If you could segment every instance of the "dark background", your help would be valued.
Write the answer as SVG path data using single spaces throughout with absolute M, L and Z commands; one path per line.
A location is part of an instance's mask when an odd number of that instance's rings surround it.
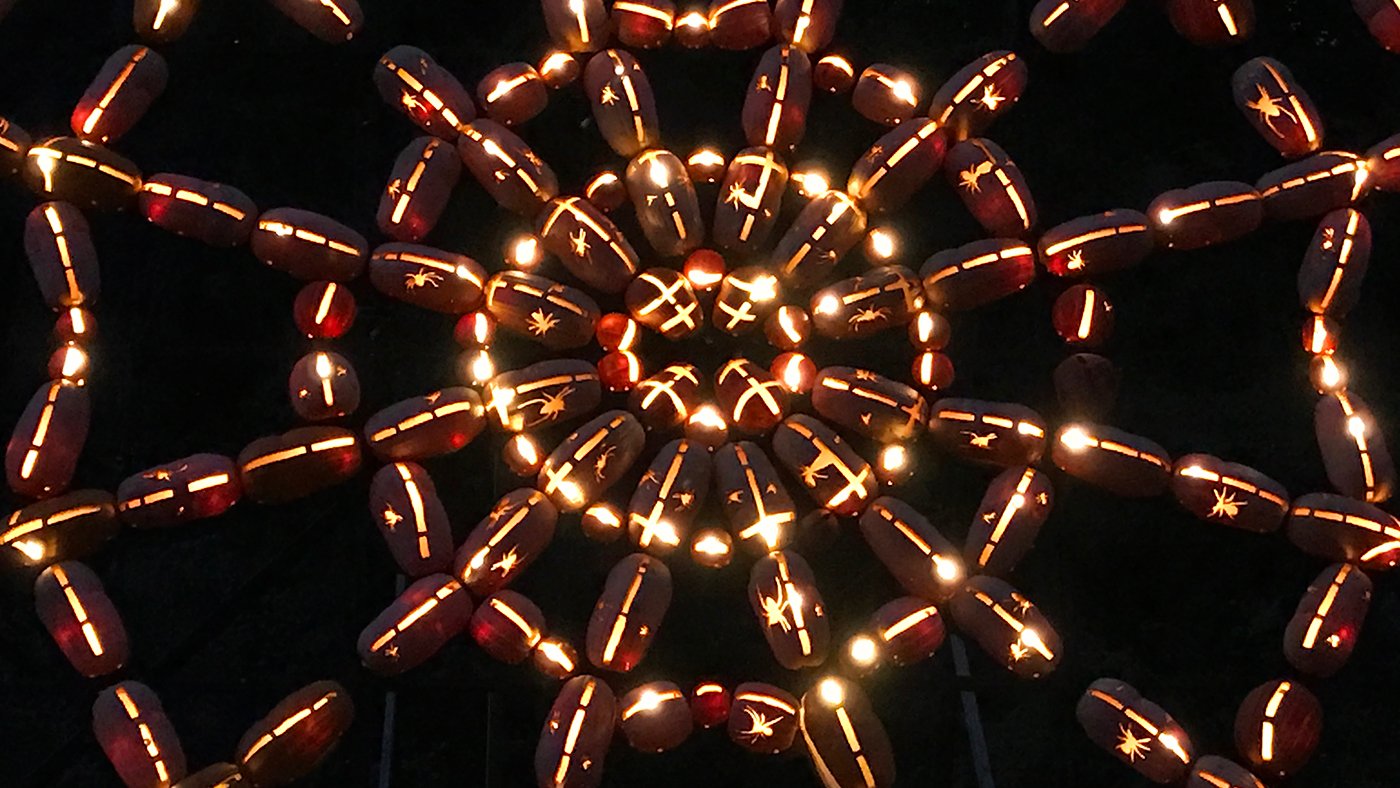
M 192 769 L 230 757 L 242 731 L 289 691 L 323 677 L 345 682 L 358 705 L 356 725 L 308 785 L 375 786 L 381 774 L 386 693 L 394 693 L 392 785 L 531 785 L 531 754 L 557 682 L 488 660 L 465 637 L 409 676 L 384 682 L 357 666 L 356 634 L 393 596 L 396 574 L 364 508 L 368 471 L 353 483 L 287 507 L 240 506 L 219 520 L 161 533 L 125 533 L 92 561 L 131 632 L 135 655 L 125 675 L 151 684 L 180 732 Z M 1087 741 L 1072 717 L 1075 699 L 1097 676 L 1121 677 L 1174 713 L 1202 752 L 1233 755 L 1231 726 L 1237 702 L 1259 682 L 1289 674 L 1280 649 L 1283 626 L 1321 565 L 1285 541 L 1202 525 L 1165 500 L 1126 502 L 1064 479 L 1053 518 L 1014 580 L 1054 620 L 1065 640 L 1066 661 L 1048 680 L 1022 683 L 974 652 L 970 684 L 956 679 L 949 647 L 927 664 L 883 672 L 864 682 L 895 744 L 902 786 L 975 784 L 958 690 L 976 689 L 1000 787 L 1146 785 Z M 1030 0 L 848 0 L 836 43 L 858 66 L 881 60 L 914 69 L 927 95 L 966 61 L 992 48 L 1013 47 L 1031 63 L 1031 86 L 1020 108 L 990 132 L 1022 166 L 1039 200 L 1043 227 L 1108 207 L 1143 207 L 1160 191 L 1214 178 L 1252 181 L 1281 162 L 1232 107 L 1228 77 L 1248 56 L 1279 56 L 1309 89 L 1327 120 L 1329 146 L 1358 152 L 1400 129 L 1400 59 L 1381 51 L 1343 0 L 1262 0 L 1256 39 L 1232 50 L 1201 51 L 1175 35 L 1153 2 L 1135 2 L 1082 55 L 1049 56 L 1026 33 Z M 118 149 L 150 172 L 179 172 L 238 185 L 265 209 L 286 204 L 326 213 L 367 233 L 392 158 L 416 130 L 377 99 L 368 78 L 377 55 L 400 42 L 423 46 L 470 87 L 491 67 L 517 58 L 536 62 L 548 46 L 538 5 L 520 0 L 366 0 L 367 26 L 349 46 L 321 44 L 263 3 L 207 0 L 187 37 L 161 49 L 171 64 L 170 88 Z M 238 250 L 214 250 L 165 234 L 129 214 L 91 217 L 105 278 L 91 381 L 95 414 L 77 485 L 112 489 L 128 474 L 198 450 L 235 454 L 248 441 L 295 425 L 285 394 L 287 369 L 307 348 L 289 319 L 297 284 Z M 1177 455 L 1200 450 L 1261 467 L 1299 494 L 1326 488 L 1314 440 L 1294 278 L 1311 225 L 1271 225 L 1245 241 L 1209 251 L 1164 254 L 1104 283 L 1118 307 L 1118 332 L 1109 350 L 1126 377 L 1114 424 L 1154 438 Z M 90 702 L 105 683 L 81 680 L 63 660 L 32 613 L 32 572 L 0 575 L 0 785 L 102 786 L 116 782 L 90 732 Z M 23 0 L 0 26 L 0 112 L 39 136 L 65 133 L 73 104 L 109 53 L 132 40 L 129 3 Z M 1364 638 L 1347 670 L 1313 686 L 1324 702 L 1327 725 L 1318 755 L 1293 786 L 1394 786 L 1400 773 L 1399 678 L 1400 604 L 1392 579 L 1380 578 Z M 620 692 L 648 679 L 772 680 L 799 695 L 816 677 L 777 669 L 743 599 L 747 560 L 716 574 L 675 559 L 677 597 L 649 659 L 614 685 Z M 1048 326 L 1055 283 L 1039 282 L 1027 293 L 955 320 L 956 394 L 1024 402 L 1058 418 L 1048 374 L 1066 353 Z M 450 319 L 386 301 L 360 283 L 360 321 L 339 348 L 358 366 L 365 400 L 352 425 L 385 404 L 459 380 Z M 667 144 L 683 154 L 704 143 L 739 149 L 738 107 L 758 54 L 670 49 L 641 56 L 657 92 Z M 12 424 L 43 376 L 53 316 L 43 307 L 23 257 L 20 227 L 34 199 L 11 182 L 0 187 L 1 424 Z M 1347 322 L 1342 355 L 1385 426 L 1396 417 L 1395 227 L 1400 199 L 1379 194 L 1368 202 L 1377 248 L 1364 299 Z M 642 756 L 618 744 L 607 761 L 606 785 L 816 785 L 800 754 L 758 760 L 711 731 L 667 755 Z M 589 544 L 566 517 L 555 544 L 518 585 L 544 608 L 552 630 L 578 642 L 604 575 L 627 548 Z M 840 639 L 898 590 L 849 527 L 833 547 L 808 550 Z M 565 91 L 523 133 L 573 191 L 598 167 L 619 164 L 599 140 L 579 91 Z M 493 467 L 499 440 L 485 435 L 472 448 L 429 465 L 461 537 L 513 482 Z M 503 239 L 525 228 L 467 179 L 431 241 L 498 267 Z M 905 491 L 949 535 L 961 541 L 988 474 L 924 454 L 921 479 Z M 852 112 L 846 98 L 818 97 L 798 160 L 826 162 L 837 179 L 881 131 Z M 981 235 L 948 188 L 938 185 L 895 218 L 915 267 L 930 253 Z M 829 364 L 845 356 L 901 376 L 911 354 L 894 339 L 814 352 Z M 536 357 L 522 342 L 501 348 L 502 368 Z M 710 362 L 726 351 L 697 341 L 682 352 Z

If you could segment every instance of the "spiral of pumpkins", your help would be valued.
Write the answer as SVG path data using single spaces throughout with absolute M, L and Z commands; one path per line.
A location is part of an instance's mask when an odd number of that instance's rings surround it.
M 1004 149 L 980 135 L 1026 90 L 1027 66 L 1013 51 L 994 51 L 965 66 L 924 105 L 916 78 L 888 63 L 857 70 L 829 48 L 842 0 L 717 0 L 705 11 L 680 12 L 667 0 L 541 0 L 555 50 L 536 65 L 512 62 L 486 74 L 474 95 L 424 50 L 398 45 L 378 59 L 372 81 L 383 99 L 424 131 L 394 161 L 375 224 L 391 241 L 377 247 L 336 219 L 290 206 L 263 210 L 237 188 L 171 172 L 148 175 L 109 147 L 133 129 L 167 85 L 166 61 L 146 45 L 122 47 L 108 60 L 72 111 L 72 136 L 36 140 L 0 117 L 0 176 L 18 175 L 43 200 L 25 222 L 25 249 L 45 303 L 58 314 L 50 373 L 22 415 L 4 454 L 7 484 L 35 502 L 11 514 L 0 537 L 5 558 L 37 569 L 36 612 L 69 663 L 85 677 L 112 677 L 131 656 L 123 621 L 96 574 L 80 562 L 126 527 L 163 528 L 221 515 L 243 498 L 265 505 L 296 500 L 355 476 L 366 448 L 379 461 L 368 503 L 395 564 L 414 582 L 364 629 L 357 647 L 366 668 L 388 676 L 421 664 L 464 631 L 491 657 L 566 679 L 547 717 L 534 761 L 539 786 L 597 787 L 616 730 L 639 751 L 671 750 L 698 728 L 725 727 L 735 745 L 765 755 L 801 744 L 825 786 L 872 788 L 894 783 L 891 742 L 856 679 L 884 662 L 905 666 L 929 658 L 945 640 L 944 616 L 1015 675 L 1034 679 L 1055 669 L 1063 647 L 1048 618 L 1006 580 L 1049 515 L 1055 491 L 1038 464 L 1046 456 L 1069 476 L 1124 497 L 1170 494 L 1198 519 L 1268 535 L 1283 529 L 1298 548 L 1331 563 L 1308 589 L 1284 634 L 1284 655 L 1301 675 L 1322 679 L 1343 667 L 1356 643 L 1373 590 L 1366 572 L 1390 570 L 1400 556 L 1400 521 L 1377 507 L 1394 490 L 1395 470 L 1368 405 L 1348 389 L 1335 353 L 1340 320 L 1357 301 L 1371 250 L 1371 227 L 1354 205 L 1371 189 L 1400 190 L 1400 135 L 1361 155 L 1323 150 L 1324 120 L 1286 65 L 1262 56 L 1242 65 L 1233 79 L 1234 100 L 1261 138 L 1291 162 L 1254 183 L 1213 181 L 1163 193 L 1144 211 L 1120 209 L 1072 220 L 1037 235 L 1037 208 L 1025 177 Z M 951 383 L 946 312 L 970 309 L 1024 290 L 1041 266 L 1053 277 L 1080 279 L 1134 266 L 1158 249 L 1192 249 L 1243 238 L 1266 222 L 1321 218 L 1297 281 L 1319 401 L 1314 421 L 1332 492 L 1295 498 L 1263 472 L 1200 453 L 1173 460 L 1155 441 L 1088 420 L 1051 428 L 1036 411 L 1018 404 L 929 396 Z M 345 335 L 357 316 L 348 283 L 364 273 L 384 296 L 457 317 L 471 382 L 388 406 L 368 418 L 362 433 L 320 424 L 254 440 L 235 457 L 199 453 L 130 476 L 115 493 L 70 489 L 90 421 L 85 347 L 95 334 L 100 275 L 85 212 L 132 206 L 154 226 L 216 247 L 248 246 L 260 261 L 306 283 L 292 307 L 297 328 L 318 343 Z M 601 671 L 624 674 L 644 660 L 673 595 L 665 557 L 684 546 L 701 566 L 725 567 L 738 547 L 752 554 L 749 600 L 776 661 L 792 670 L 825 664 L 832 636 L 812 568 L 789 546 L 793 531 L 849 517 L 907 594 L 884 605 L 842 650 L 842 666 L 798 697 L 767 683 L 645 683 L 617 697 L 604 679 L 579 673 L 580 656 L 527 597 L 506 587 L 549 546 L 561 513 L 579 513 L 584 533 L 603 542 L 625 537 L 640 550 L 612 569 L 587 627 L 585 659 Z M 1243 699 L 1234 728 L 1240 763 L 1197 753 L 1180 723 L 1125 682 L 1104 678 L 1087 689 L 1075 712 L 1089 738 L 1149 780 L 1201 788 L 1256 788 L 1301 769 L 1321 737 L 1321 705 L 1299 679 L 1270 680 Z M 246 733 L 231 760 L 190 774 L 174 727 L 151 688 L 128 679 L 101 691 L 93 707 L 93 732 L 127 786 L 278 786 L 309 775 L 353 722 L 353 702 L 338 683 L 317 682 L 292 693 Z M 760 58 L 740 117 L 748 146 L 730 158 L 705 149 L 684 160 L 662 147 L 653 90 L 630 48 L 655 48 L 672 39 L 685 48 L 768 49 Z M 557 176 L 512 129 L 542 113 L 553 90 L 582 82 L 600 134 L 628 166 L 593 178 L 578 196 L 561 195 Z M 960 549 L 909 504 L 880 492 L 913 476 L 906 445 L 921 435 L 952 456 L 998 469 Z M 504 464 L 535 483 L 506 494 L 458 547 L 424 460 L 461 450 L 491 423 L 507 432 Z M 933 254 L 918 273 L 896 264 L 897 239 L 870 221 L 901 207 L 941 170 L 991 238 Z M 496 274 L 466 256 L 423 245 L 465 169 L 500 205 L 534 223 Z M 856 164 L 844 191 L 783 161 L 804 136 L 813 92 L 848 93 L 859 115 L 889 128 Z M 708 318 L 716 330 L 735 336 L 761 330 L 778 354 L 769 366 L 738 357 L 716 372 L 711 404 L 696 366 L 678 362 L 650 375 L 636 352 L 642 327 L 674 340 L 702 331 Z M 359 408 L 359 382 L 348 359 L 319 345 L 292 366 L 291 407 L 308 423 L 340 419 Z M 855 338 L 905 328 L 915 353 L 911 386 L 867 369 L 818 366 L 800 350 L 811 337 Z M 1081 50 L 1124 6 L 1127 0 L 1041 0 L 1028 21 L 1038 42 L 1056 54 Z M 1249 38 L 1256 22 L 1252 0 L 1166 0 L 1169 23 L 1192 44 L 1218 47 Z M 1070 348 L 1097 349 L 1112 331 L 1113 306 L 1093 283 L 1077 283 L 1056 300 L 1051 322 Z M 1101 412 L 1117 375 L 1106 358 L 1078 353 L 1055 372 L 1058 394 L 1078 412 Z M 290 19 L 327 43 L 348 41 L 364 22 L 356 0 L 269 0 Z M 177 40 L 196 19 L 198 0 L 135 0 L 134 31 L 153 45 Z M 499 329 L 561 353 L 598 342 L 601 362 L 556 358 L 497 374 L 489 351 Z M 1400 53 L 1400 2 L 1352 0 L 1356 12 L 1381 46 Z M 652 457 L 625 510 L 602 499 L 643 457 L 648 433 L 683 430 Z M 640 256 L 608 215 L 630 202 L 650 249 L 680 266 L 643 269 Z M 604 314 L 588 293 L 531 271 L 548 253 L 588 290 L 623 297 L 627 311 Z M 549 452 L 536 443 L 530 428 L 592 417 Z M 731 528 L 693 528 L 702 497 L 713 487 Z M 863 241 L 873 269 L 833 283 L 838 262 Z M 771 246 L 784 193 L 794 187 L 808 203 Z M 779 466 L 799 481 L 818 511 L 801 519 Z M 716 185 L 719 194 L 708 233 L 696 185 Z M 881 447 L 873 465 L 836 428 Z M 630 392 L 626 409 L 596 413 L 608 392 Z M 807 305 L 781 303 L 780 289 L 811 294 Z M 767 255 L 767 263 L 728 269 L 727 260 Z

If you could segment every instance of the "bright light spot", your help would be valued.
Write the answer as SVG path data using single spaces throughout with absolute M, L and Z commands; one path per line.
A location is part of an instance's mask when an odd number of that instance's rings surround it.
M 781 381 L 786 389 L 795 393 L 801 393 L 805 388 L 805 377 L 803 366 L 805 357 L 799 354 L 790 355 L 782 368 Z
M 589 508 L 586 513 L 586 516 L 601 524 L 610 528 L 620 528 L 622 523 L 618 513 L 610 505 L 604 504 L 598 504 Z
M 529 269 L 535 267 L 540 261 L 539 240 L 532 236 L 527 236 L 518 239 L 513 243 L 510 258 L 512 265 L 522 269 Z
M 332 363 L 329 357 L 326 353 L 317 353 L 314 364 L 316 375 L 320 378 L 325 379 L 329 378 L 333 375 L 334 371 Z
M 840 309 L 840 300 L 834 295 L 829 294 L 822 297 L 815 306 L 813 311 L 817 314 L 822 315 L 833 315 Z
M 495 376 L 495 364 L 488 351 L 481 349 L 471 356 L 467 366 L 468 376 L 471 382 L 477 385 L 483 385 Z
M 839 681 L 833 678 L 826 678 L 818 685 L 818 691 L 821 699 L 829 705 L 836 706 L 844 702 L 845 696 L 844 688 Z
M 658 540 L 664 544 L 674 547 L 680 543 L 680 536 L 675 526 L 669 521 L 664 519 L 657 522 L 653 530 L 653 532 Z
M 854 75 L 854 69 L 849 60 L 843 56 L 835 55 L 829 55 L 820 61 L 840 70 L 849 75 Z
M 708 28 L 710 23 L 707 17 L 699 11 L 692 11 L 682 16 L 676 23 L 678 26 L 698 29 L 703 28 Z
M 651 180 L 658 188 L 665 189 L 670 185 L 671 175 L 669 170 L 659 157 L 655 157 L 651 159 L 648 170 L 648 175 Z
M 1176 215 L 1171 209 L 1162 209 L 1158 215 L 1158 222 L 1164 226 L 1169 225 L 1174 222 Z
M 1363 419 L 1360 416 L 1354 415 L 1347 419 L 1347 431 L 1355 438 L 1360 439 L 1365 437 L 1367 431 L 1367 427 Z
M 725 158 L 715 150 L 710 148 L 704 148 L 694 153 L 688 160 L 688 164 L 693 167 L 723 167 L 726 162 Z
M 1089 447 L 1093 444 L 1093 440 L 1084 429 L 1077 427 L 1072 427 L 1065 430 L 1060 437 L 1061 444 L 1072 451 L 1081 451 Z
M 489 547 L 483 547 L 476 553 L 472 557 L 469 561 L 468 566 L 470 569 L 476 571 L 481 569 L 485 564 L 486 559 L 489 553 Z
M 62 378 L 72 378 L 79 375 L 87 368 L 88 356 L 80 347 L 70 345 L 65 348 L 61 372 Z
M 867 667 L 874 664 L 879 659 L 879 648 L 875 641 L 867 635 L 858 635 L 849 642 L 848 652 L 853 663 L 862 667 Z
M 567 502 L 575 506 L 582 505 L 585 501 L 585 497 L 581 487 L 576 483 L 570 480 L 564 480 L 557 485 L 557 489 Z
M 492 320 L 487 314 L 479 312 L 472 314 L 471 319 L 470 328 L 473 341 L 479 345 L 484 345 L 488 344 L 491 338 L 493 325 Z
M 722 556 L 727 555 L 730 551 L 729 545 L 721 538 L 717 535 L 712 533 L 707 533 L 697 540 L 694 545 L 694 550 L 698 553 L 709 556 Z
M 696 412 L 690 417 L 690 421 L 698 425 L 718 429 L 727 429 L 727 424 L 718 408 L 711 404 L 705 404 L 696 410 Z
M 830 188 L 829 178 L 822 172 L 811 170 L 803 172 L 794 173 L 791 179 L 798 187 L 799 194 L 811 198 L 825 194 Z
M 44 181 L 44 191 L 52 191 L 54 187 L 53 180 L 53 174 L 57 164 L 57 153 L 45 150 L 43 151 L 36 151 L 30 154 L 36 157 L 36 164 L 42 174 Z
M 548 74 L 565 68 L 574 59 L 569 54 L 562 52 L 554 52 L 548 56 L 541 66 L 541 73 Z
M 765 274 L 757 277 L 752 281 L 750 296 L 754 302 L 766 302 L 776 299 L 778 294 L 778 281 L 776 277 L 770 274 Z
M 784 335 L 792 342 L 796 343 L 802 341 L 802 336 L 796 327 L 793 315 L 795 310 L 783 306 L 778 313 L 778 320 L 779 326 Z
M 904 102 L 912 106 L 916 106 L 918 102 L 917 96 L 915 95 L 913 83 L 906 79 L 900 79 L 891 86 L 891 90 L 894 96 Z
M 604 187 L 609 186 L 618 182 L 618 177 L 614 172 L 607 171 L 599 174 L 590 182 L 586 189 L 586 196 L 592 200 L 596 192 Z
M 512 438 L 512 446 L 515 453 L 527 466 L 532 467 L 536 466 L 540 459 L 538 449 L 534 441 L 528 436 L 524 434 L 518 434 Z
M 707 270 L 699 266 L 694 266 L 689 270 L 685 274 L 693 286 L 703 290 L 707 290 L 722 281 L 723 277 L 721 273 Z
M 551 662 L 562 667 L 565 670 L 571 672 L 574 670 L 574 664 L 560 644 L 552 640 L 543 640 L 536 649 Z
M 907 450 L 901 445 L 894 444 L 886 446 L 881 450 L 880 457 L 880 463 L 882 468 L 887 471 L 892 472 L 901 470 L 906 467 L 908 460 Z
M 47 551 L 45 546 L 42 542 L 31 539 L 21 539 L 12 543 L 12 547 L 21 553 L 31 562 L 38 562 L 45 558 Z
M 1176 736 L 1169 733 L 1161 733 L 1158 738 L 1163 747 L 1173 753 L 1184 762 L 1189 762 L 1190 758 L 1185 752 Z
M 69 314 L 72 331 L 75 335 L 83 335 L 87 330 L 85 320 L 81 309 L 75 307 L 69 309 Z
M 1328 389 L 1335 389 L 1340 386 L 1342 379 L 1342 372 L 1339 365 L 1329 356 L 1322 356 L 1320 379 L 1324 387 Z
M 935 323 L 934 315 L 929 312 L 920 312 L 916 317 L 916 329 L 918 337 L 921 342 L 927 342 L 932 339 Z
M 1357 162 L 1357 167 L 1355 175 L 1355 183 L 1352 198 L 1354 200 L 1358 198 L 1363 190 L 1370 176 L 1370 168 L 1369 163 L 1363 160 Z
M 1020 632 L 1019 640 L 1023 645 L 1031 649 L 1039 651 L 1043 651 L 1045 647 L 1042 639 L 1037 631 L 1031 627 L 1026 627 Z
M 944 557 L 938 554 L 933 554 L 931 557 L 934 567 L 935 574 L 942 582 L 954 582 L 960 579 L 963 573 L 961 567 L 957 561 Z
M 652 711 L 659 707 L 662 701 L 661 695 L 653 690 L 647 689 L 642 692 L 633 709 L 637 711 Z
M 885 261 L 893 258 L 897 251 L 897 238 L 891 230 L 879 228 L 870 232 L 868 238 L 872 255 L 878 260 Z
M 169 14 L 178 8 L 178 0 L 161 0 L 151 28 L 156 31 L 160 30 Z

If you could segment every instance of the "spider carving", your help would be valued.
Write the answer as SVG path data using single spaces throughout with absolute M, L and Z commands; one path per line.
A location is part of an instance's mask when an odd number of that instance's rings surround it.
M 786 717 L 779 715 L 770 720 L 766 715 L 750 707 L 745 707 L 744 712 L 749 717 L 750 723 L 749 728 L 738 735 L 750 737 L 752 742 L 775 735 L 774 727 Z
M 404 281 L 405 288 L 410 290 L 430 286 L 434 288 L 438 288 L 442 280 L 441 275 L 434 271 L 420 269 L 419 271 L 405 274 Z
M 980 178 L 992 172 L 995 166 L 993 161 L 984 161 L 960 172 L 960 185 L 972 193 L 980 193 Z
M 889 309 L 884 307 L 876 308 L 869 307 L 858 310 L 848 321 L 848 325 L 855 326 L 876 322 L 888 318 L 890 313 Z
M 382 513 L 382 516 L 386 527 L 391 531 L 400 523 L 404 520 L 404 517 L 391 506 L 386 505 Z
M 576 387 L 568 386 L 550 395 L 540 396 L 520 403 L 519 407 L 523 410 L 538 406 L 538 417 L 530 426 L 545 421 L 555 421 L 566 411 L 568 397 L 574 393 Z
M 742 183 L 733 183 L 730 187 L 727 195 L 725 199 L 725 203 L 731 205 L 749 205 L 749 202 L 752 197 Z
M 1295 124 L 1299 124 L 1299 119 L 1296 114 L 1285 107 L 1280 98 L 1273 97 L 1263 84 L 1255 84 L 1260 94 L 1257 100 L 1245 102 L 1247 107 L 1258 112 L 1265 125 L 1277 136 L 1282 137 L 1286 136 L 1275 125 L 1275 120 L 1282 117 L 1287 117 Z
M 800 471 L 800 475 L 804 483 L 809 487 L 815 487 L 818 481 L 826 479 L 827 475 L 823 469 L 827 466 L 817 463 L 803 467 Z
M 1232 492 L 1222 488 L 1218 490 L 1213 490 L 1215 501 L 1213 506 L 1207 516 L 1214 517 L 1221 517 L 1232 520 L 1237 517 L 1241 508 L 1247 505 L 1247 501 L 1239 501 Z
M 984 435 L 971 432 L 965 432 L 969 439 L 969 446 L 977 448 L 990 449 L 993 441 L 999 436 L 994 432 Z
M 595 479 L 601 482 L 606 474 L 608 465 L 612 456 L 616 453 L 617 446 L 608 446 L 596 459 L 594 465 L 594 471 Z
M 515 548 L 513 548 L 499 560 L 492 564 L 491 571 L 499 570 L 503 576 L 508 576 L 515 567 L 519 564 L 520 558 Z
M 761 611 L 764 617 L 765 625 L 769 627 L 778 626 L 785 632 L 791 631 L 792 627 L 787 618 L 787 611 L 791 608 L 790 600 L 785 593 L 781 582 L 775 582 L 775 595 L 769 598 L 759 593 L 759 600 Z
M 1150 748 L 1150 739 L 1136 736 L 1132 729 L 1124 723 L 1120 728 L 1119 742 L 1115 748 L 1132 762 L 1140 758 L 1146 758 Z

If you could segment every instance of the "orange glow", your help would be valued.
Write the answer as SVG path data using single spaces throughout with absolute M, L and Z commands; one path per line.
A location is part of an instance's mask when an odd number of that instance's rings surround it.
M 592 520 L 596 523 L 608 529 L 622 529 L 622 522 L 620 514 L 616 507 L 605 503 L 598 503 L 588 508 L 583 516 Z
M 1077 427 L 1073 427 L 1064 431 L 1060 437 L 1061 442 L 1064 446 L 1072 451 L 1078 452 L 1090 447 L 1095 443 L 1084 429 Z
M 542 257 L 539 240 L 533 236 L 524 236 L 517 239 L 511 243 L 508 261 L 511 265 L 522 270 L 531 270 L 541 262 Z
M 798 188 L 799 194 L 805 197 L 814 198 L 822 195 L 830 190 L 830 182 L 828 176 L 823 172 L 816 170 L 809 170 L 792 173 L 791 180 Z
M 898 240 L 894 232 L 886 228 L 876 228 L 870 232 L 867 238 L 869 255 L 874 262 L 886 262 L 894 258 L 898 251 Z
M 699 30 L 706 30 L 710 29 L 710 20 L 704 13 L 697 11 L 691 11 L 678 18 L 675 24 L 680 27 L 684 27 Z
M 697 554 L 714 557 L 728 556 L 731 552 L 731 545 L 723 533 L 713 529 L 707 529 L 696 534 L 693 549 Z
M 849 76 L 854 78 L 855 72 L 853 66 L 846 57 L 838 55 L 828 55 L 820 60 L 818 64 L 823 64 L 835 68 Z
M 37 563 L 44 559 L 47 554 L 47 549 L 43 543 L 32 539 L 19 539 L 12 542 L 10 546 L 23 555 L 32 563 Z
M 867 635 L 858 635 L 849 641 L 847 651 L 852 663 L 859 667 L 866 668 L 873 666 L 879 661 L 881 655 L 878 643 L 871 637 Z
M 68 344 L 63 349 L 62 363 L 60 373 L 62 378 L 69 380 L 79 385 L 83 384 L 89 361 L 88 354 L 81 348 L 72 344 Z
M 698 408 L 689 418 L 689 422 L 704 427 L 720 430 L 727 430 L 727 423 L 718 408 L 712 404 L 705 404 Z
M 890 472 L 903 470 L 909 464 L 910 460 L 906 449 L 903 445 L 894 444 L 882 447 L 879 457 L 879 464 L 882 469 Z
M 152 24 L 152 28 L 155 32 L 160 30 L 169 14 L 179 7 L 179 0 L 161 0 Z
M 467 355 L 466 366 L 467 376 L 470 382 L 477 385 L 483 385 L 492 379 L 495 375 L 495 364 L 487 349 L 480 349 Z
M 725 166 L 727 160 L 720 153 L 712 148 L 704 148 L 697 151 L 690 156 L 687 161 L 688 166 L 694 168 L 720 168 Z
M 827 678 L 820 683 L 818 689 L 819 694 L 822 700 L 829 705 L 833 706 L 837 706 L 843 703 L 845 699 L 845 692 L 840 682 L 832 678 Z

